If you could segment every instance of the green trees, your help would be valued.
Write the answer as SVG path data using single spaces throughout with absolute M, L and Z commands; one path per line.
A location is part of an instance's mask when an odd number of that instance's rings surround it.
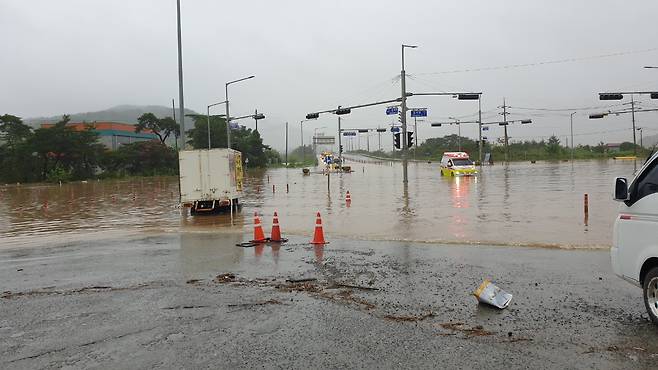
M 429 159 L 431 158 L 440 159 L 443 152 L 450 151 L 458 151 L 461 142 L 461 151 L 467 152 L 473 156 L 479 151 L 477 142 L 468 138 L 464 137 L 459 138 L 457 134 L 453 134 L 438 138 L 432 138 L 428 139 L 416 148 L 411 148 L 410 153 L 412 158 L 415 150 L 416 158 L 425 158 Z M 485 147 L 485 153 L 489 148 L 488 143 Z
M 104 146 L 98 143 L 98 137 L 96 133 L 89 129 L 78 131 L 66 125 L 69 120 L 69 116 L 63 116 L 61 120 L 51 127 L 33 130 L 28 126 L 24 125 L 19 117 L 8 115 L 0 116 L 0 133 L 3 142 L 0 146 L 0 181 L 11 182 L 50 181 L 64 181 L 72 179 L 85 179 L 95 175 L 105 150 Z
M 561 151 L 562 147 L 561 149 L 560 141 L 557 137 L 553 135 L 548 140 L 546 144 L 546 151 L 550 156 L 554 157 L 558 156 Z
M 32 129 L 28 126 L 22 123 L 21 118 L 8 114 L 0 116 L 0 181 L 9 182 L 21 182 L 34 181 L 35 176 L 33 174 L 35 170 L 30 148 L 27 142 L 33 134 Z
M 160 140 L 160 142 L 164 144 L 167 138 L 173 133 L 177 136 L 180 134 L 180 128 L 173 118 L 169 117 L 162 118 L 158 118 L 152 113 L 143 113 L 138 119 L 138 123 L 135 127 L 135 132 L 141 132 L 147 130 L 152 131 Z
M 156 141 L 143 141 L 134 143 L 121 145 L 117 150 L 106 152 L 103 160 L 102 167 L 108 176 L 123 176 L 127 175 L 138 176 L 163 175 L 177 175 L 177 153 L 174 149 Z
M 63 181 L 73 179 L 86 179 L 94 176 L 106 148 L 98 142 L 98 134 L 92 130 L 92 125 L 86 126 L 84 130 L 78 131 L 71 127 L 66 125 L 69 121 L 69 116 L 65 115 L 62 119 L 51 127 L 35 129 L 33 136 L 28 140 L 28 144 L 36 157 L 41 169 L 40 180 Z
M 259 132 L 242 126 L 237 129 L 231 130 L 231 147 L 243 153 L 243 159 L 248 167 L 263 167 L 275 160 L 275 152 L 268 146 L 263 144 Z M 203 149 L 208 148 L 208 117 L 204 115 L 190 115 L 194 122 L 194 128 L 190 130 L 188 144 L 192 145 L 195 149 Z M 225 148 L 227 145 L 226 128 L 226 123 L 223 116 L 211 116 L 210 121 L 210 148 Z
M 15 150 L 17 146 L 24 142 L 32 133 L 32 129 L 28 126 L 22 123 L 21 118 L 8 114 L 0 116 L 0 137 L 10 149 Z
M 139 117 L 139 124 L 135 127 L 136 131 L 151 130 L 160 140 L 141 141 L 122 145 L 115 151 L 111 151 L 99 142 L 99 137 L 92 124 L 84 125 L 68 125 L 70 118 L 66 114 L 55 124 L 35 129 L 24 124 L 21 118 L 7 114 L 0 116 L 0 182 L 29 182 L 82 180 L 101 176 L 150 175 L 177 175 L 177 152 L 163 143 L 172 135 L 178 133 L 178 125 L 169 116 L 161 119 L 150 113 L 146 113 Z M 242 152 L 246 165 L 250 167 L 261 167 L 281 162 L 280 155 L 275 151 L 262 143 L 262 139 L 257 131 L 242 127 L 232 131 L 232 147 Z M 208 137 L 206 116 L 193 116 L 194 126 L 190 133 L 190 143 L 195 148 L 207 148 Z M 211 147 L 216 148 L 226 147 L 226 126 L 222 117 L 211 117 Z
M 313 149 L 313 145 L 304 145 L 303 147 L 299 146 L 292 150 L 288 155 L 288 161 L 291 166 L 296 166 L 300 165 L 305 166 L 315 166 L 317 163 L 317 159 Z

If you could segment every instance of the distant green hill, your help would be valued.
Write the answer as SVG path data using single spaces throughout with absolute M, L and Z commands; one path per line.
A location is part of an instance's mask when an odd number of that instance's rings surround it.
M 150 112 L 159 117 L 172 116 L 172 108 L 170 107 L 155 105 L 140 106 L 134 105 L 120 105 L 104 110 L 95 112 L 75 113 L 62 113 L 62 115 L 49 117 L 27 118 L 23 121 L 34 127 L 38 127 L 41 123 L 54 123 L 61 119 L 63 114 L 70 114 L 72 122 L 79 122 L 84 121 L 88 122 L 101 121 L 106 121 L 128 123 L 136 124 L 138 117 L 145 113 Z M 186 115 L 193 114 L 197 114 L 193 110 L 185 109 Z M 176 112 L 177 121 L 179 120 L 178 115 L 179 111 L 177 107 Z

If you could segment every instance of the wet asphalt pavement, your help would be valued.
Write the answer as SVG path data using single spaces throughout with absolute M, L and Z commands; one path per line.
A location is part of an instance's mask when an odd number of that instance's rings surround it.
M 244 238 L 241 234 L 200 232 L 125 236 L 115 239 L 0 250 L 0 368 L 394 368 L 654 368 L 658 361 L 658 330 L 648 322 L 639 289 L 613 276 L 607 250 L 564 250 L 515 247 L 468 246 L 344 240 L 335 240 L 323 247 L 313 247 L 294 237 L 287 245 L 241 248 L 234 246 Z M 470 293 L 487 277 L 515 296 L 505 311 L 479 305 Z

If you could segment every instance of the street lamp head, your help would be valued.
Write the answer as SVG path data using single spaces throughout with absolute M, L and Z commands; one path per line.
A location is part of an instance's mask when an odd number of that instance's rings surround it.
M 402 44 L 402 47 L 405 48 L 405 47 L 408 48 L 416 48 L 419 46 L 417 45 L 410 45 Z
M 607 114 L 608 113 L 601 113 L 597 114 L 591 114 L 589 115 L 589 119 L 600 119 L 604 118 Z
M 255 75 L 251 75 L 251 76 L 246 77 L 231 81 L 227 82 L 226 85 L 227 86 L 234 83 L 240 82 L 246 80 L 251 79 L 255 77 Z

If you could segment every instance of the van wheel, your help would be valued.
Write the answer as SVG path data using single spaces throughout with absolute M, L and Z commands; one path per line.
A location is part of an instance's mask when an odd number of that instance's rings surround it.
M 651 320 L 654 324 L 658 325 L 658 267 L 653 267 L 647 274 L 644 279 L 643 289 L 645 306 Z

